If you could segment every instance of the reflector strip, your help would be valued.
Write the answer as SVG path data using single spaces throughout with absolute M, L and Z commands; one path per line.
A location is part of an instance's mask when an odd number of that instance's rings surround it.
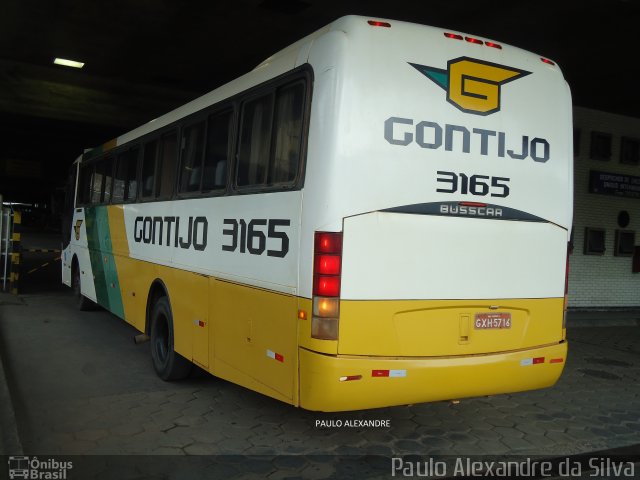
M 550 359 L 550 363 L 552 364 L 557 363 L 563 363 L 563 358 L 556 358 L 554 359 Z
M 270 358 L 274 359 L 280 362 L 282 362 L 284 361 L 284 357 L 280 354 L 274 352 L 270 350 L 266 350 L 266 355 Z
M 406 377 L 408 372 L 404 369 L 401 370 L 372 370 L 372 377 Z
M 545 362 L 545 357 L 538 357 L 534 358 L 523 359 L 520 361 L 520 365 L 523 366 L 527 366 L 532 365 L 541 364 Z
M 362 377 L 362 375 L 353 375 L 349 376 L 343 376 L 339 379 L 341 382 L 348 381 L 360 380 Z

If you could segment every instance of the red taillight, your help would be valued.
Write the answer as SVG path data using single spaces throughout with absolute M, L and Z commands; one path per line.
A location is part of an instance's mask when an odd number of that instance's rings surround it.
M 317 254 L 315 256 L 314 273 L 322 275 L 340 275 L 340 269 L 341 257 L 338 255 L 333 255 Z
M 542 57 L 541 56 L 541 61 L 547 64 L 551 65 L 555 65 L 556 64 L 552 61 L 546 58 Z
M 313 293 L 315 296 L 332 297 L 338 297 L 340 294 L 340 276 L 335 276 L 319 275 L 314 275 Z
M 445 37 L 452 39 L 461 40 L 463 40 L 463 36 L 462 35 L 446 32 L 444 32 Z
M 378 21 L 372 20 L 368 20 L 368 24 L 372 26 L 381 27 L 387 27 L 387 28 L 391 27 L 391 24 L 387 22 Z
M 340 295 L 340 272 L 342 245 L 342 234 L 334 232 L 316 232 L 314 242 L 315 246 L 314 257 L 314 270 L 313 295 L 320 296 L 336 297 Z
M 313 285 L 312 291 L 313 297 L 313 312 L 311 328 L 311 336 L 316 339 L 331 340 L 337 340 L 338 336 L 339 308 L 340 299 L 341 275 L 342 232 L 315 232 L 314 242 Z
M 470 36 L 465 37 L 459 34 L 452 33 L 448 32 L 442 32 L 446 38 L 460 40 L 465 40 L 470 43 L 481 45 L 485 45 L 488 47 L 499 49 L 503 49 L 501 45 L 494 42 L 488 41 L 484 41 L 480 39 L 473 37 L 468 37 Z
M 340 255 L 342 251 L 342 233 L 326 232 L 316 232 L 315 235 L 314 247 L 316 255 L 320 253 L 329 254 L 335 254 Z
M 484 43 L 482 40 L 472 37 L 467 37 L 469 36 L 465 37 L 465 40 L 470 43 L 482 45 Z

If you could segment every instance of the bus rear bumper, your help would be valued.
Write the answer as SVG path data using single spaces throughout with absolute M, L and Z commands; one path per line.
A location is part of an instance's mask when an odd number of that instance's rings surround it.
M 300 349 L 300 407 L 314 411 L 345 411 L 455 399 L 524 391 L 550 387 L 556 383 L 563 370 L 567 355 L 567 341 L 556 344 L 512 352 L 458 357 L 418 358 L 402 358 L 347 356 L 333 356 Z

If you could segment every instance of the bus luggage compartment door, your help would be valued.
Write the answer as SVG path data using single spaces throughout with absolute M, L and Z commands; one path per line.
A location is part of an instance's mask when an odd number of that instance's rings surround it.
M 416 356 L 466 355 L 515 350 L 559 342 L 562 338 L 562 325 L 567 233 L 562 227 L 546 222 L 532 222 L 375 212 L 346 218 L 344 224 L 341 303 L 338 353 L 350 355 Z

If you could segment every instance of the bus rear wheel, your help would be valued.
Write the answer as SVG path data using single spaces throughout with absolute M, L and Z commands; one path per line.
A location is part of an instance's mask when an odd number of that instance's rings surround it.
M 74 261 L 72 271 L 72 278 L 73 290 L 76 301 L 77 308 L 81 311 L 88 311 L 93 309 L 95 305 L 94 302 L 82 294 L 81 283 L 81 278 L 80 269 L 78 263 Z
M 177 380 L 187 377 L 191 370 L 192 364 L 174 350 L 174 333 L 172 313 L 168 299 L 163 296 L 158 299 L 154 305 L 151 317 L 150 339 L 152 360 L 154 368 L 158 376 L 166 381 Z

